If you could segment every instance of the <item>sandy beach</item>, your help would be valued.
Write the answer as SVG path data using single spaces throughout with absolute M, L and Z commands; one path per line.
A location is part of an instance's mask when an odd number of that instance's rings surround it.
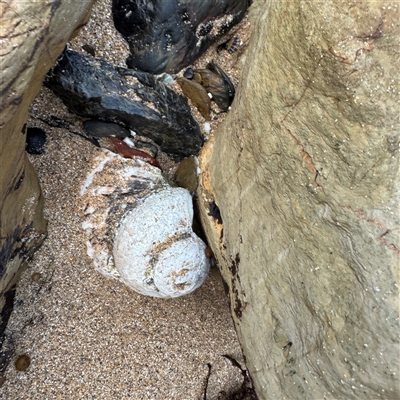
M 43 154 L 29 156 L 39 176 L 45 199 L 45 214 L 48 221 L 48 237 L 29 263 L 18 285 L 14 309 L 7 328 L 8 337 L 15 347 L 15 353 L 5 373 L 5 380 L 0 389 L 0 398 L 5 399 L 182 399 L 218 399 L 240 387 L 243 379 L 240 370 L 232 365 L 223 355 L 227 354 L 243 364 L 243 358 L 234 328 L 222 282 L 216 273 L 211 273 L 203 286 L 188 296 L 166 300 L 142 296 L 134 292 L 118 281 L 106 278 L 94 270 L 92 261 L 86 254 L 85 236 L 82 227 L 82 206 L 79 200 L 79 189 L 90 168 L 96 149 L 92 144 L 75 133 L 83 133 L 81 119 L 69 113 L 60 100 L 47 88 L 43 89 L 31 107 L 28 127 L 40 127 L 47 132 L 46 150 Z M 97 55 L 116 65 L 124 66 L 127 46 L 113 29 L 110 17 L 110 1 L 99 1 L 95 7 L 92 20 L 74 41 L 71 48 L 80 49 L 83 44 L 90 44 L 98 50 Z M 17 371 L 15 361 L 19 355 L 28 355 L 31 362 L 26 371 Z M 49 126 L 49 116 L 54 116 L 67 123 L 68 128 Z M 212 121 L 212 132 L 224 117 L 220 115 Z M 194 111 L 201 124 L 205 121 Z M 173 175 L 173 163 L 167 174 Z M 107 35 L 113 35 L 112 46 Z M 199 63 L 207 61 L 208 54 Z M 105 17 L 108 24 L 101 23 Z M 234 83 L 238 75 L 235 70 Z

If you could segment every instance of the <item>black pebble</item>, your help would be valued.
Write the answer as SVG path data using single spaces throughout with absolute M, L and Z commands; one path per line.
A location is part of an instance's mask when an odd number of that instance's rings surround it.
M 83 123 L 84 128 L 88 135 L 98 138 L 101 137 L 106 137 L 115 136 L 119 138 L 123 138 L 131 136 L 130 130 L 123 126 L 119 124 L 111 122 L 106 122 L 99 120 L 88 120 Z
M 95 57 L 95 48 L 92 46 L 88 44 L 86 44 L 82 46 L 82 49 L 86 51 L 88 53 L 94 57 Z
M 186 78 L 192 80 L 194 76 L 194 72 L 192 68 L 187 68 L 183 75 Z
M 27 128 L 26 147 L 26 151 L 30 154 L 35 154 L 35 155 L 43 153 L 45 149 L 46 137 L 46 132 L 40 128 Z

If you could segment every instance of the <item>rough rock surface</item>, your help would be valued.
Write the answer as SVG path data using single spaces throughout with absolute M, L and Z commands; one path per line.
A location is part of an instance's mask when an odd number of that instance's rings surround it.
M 165 298 L 178 297 L 189 294 L 201 286 L 208 276 L 210 264 L 205 252 L 207 245 L 192 231 L 193 217 L 193 208 L 192 197 L 186 189 L 173 187 L 168 187 L 163 190 L 153 193 L 134 208 L 125 213 L 116 232 L 115 237 L 113 254 L 116 268 L 120 275 L 122 281 L 139 293 L 155 297 Z
M 37 176 L 25 154 L 26 129 L 25 125 L 29 105 L 38 93 L 45 75 L 60 54 L 66 42 L 87 19 L 93 0 L 61 2 L 32 2 L 12 0 L 1 1 L 1 34 L 0 38 L 1 48 L 0 68 L 1 74 L 0 133 L 0 158 L 1 162 L 0 175 L 0 309 L 2 309 L 7 299 L 10 305 L 9 297 L 5 294 L 18 278 L 22 263 L 41 242 L 46 231 L 46 223 L 43 217 L 43 200 Z M 4 330 L 5 324 L 3 320 L 0 326 Z
M 260 399 L 399 399 L 399 239 L 399 105 L 398 101 L 399 29 L 399 4 L 395 2 L 364 2 L 350 3 L 338 1 L 267 2 L 257 1 L 252 11 L 253 32 L 239 89 L 225 123 L 202 154 L 200 167 L 203 172 L 200 192 L 202 216 L 210 242 L 230 291 L 231 309 L 250 372 Z M 212 203 L 219 208 L 222 224 L 208 215 Z
M 186 79 L 185 77 L 181 77 L 177 79 L 177 82 L 180 86 L 184 95 L 190 99 L 192 103 L 199 111 L 203 117 L 207 121 L 211 121 L 210 110 L 211 104 L 211 100 L 205 88 L 200 84 L 193 80 Z
M 246 0 L 167 0 L 113 0 L 113 16 L 115 27 L 129 43 L 131 55 L 127 60 L 128 67 L 157 74 L 165 71 L 170 72 L 176 72 L 189 65 L 223 34 L 242 19 L 250 1 Z
M 173 158 L 180 159 L 198 153 L 203 142 L 203 138 L 199 126 L 191 115 L 190 108 L 185 98 L 177 94 L 163 83 L 156 80 L 153 75 L 123 68 L 116 68 L 104 61 L 90 56 L 84 56 L 72 50 L 65 50 L 58 60 L 57 64 L 48 75 L 45 82 L 63 101 L 70 110 L 83 117 L 106 119 L 123 123 L 130 129 L 141 135 L 149 137 Z
M 212 100 L 217 103 L 220 109 L 225 112 L 228 111 L 231 104 L 234 98 L 235 92 L 234 86 L 224 71 L 219 67 L 213 63 L 209 63 L 205 69 L 197 69 L 193 71 L 194 75 L 194 80 L 201 84 L 212 97 Z
M 205 253 L 206 244 L 192 231 L 193 215 L 192 198 L 188 190 L 170 186 L 160 170 L 139 159 L 128 159 L 104 149 L 97 149 L 98 153 L 80 191 L 82 208 L 85 209 L 85 219 L 81 225 L 86 234 L 87 253 L 92 258 L 95 269 L 106 276 L 118 279 L 136 292 L 153 297 L 168 298 L 183 296 L 192 292 L 204 283 L 209 271 L 209 261 Z

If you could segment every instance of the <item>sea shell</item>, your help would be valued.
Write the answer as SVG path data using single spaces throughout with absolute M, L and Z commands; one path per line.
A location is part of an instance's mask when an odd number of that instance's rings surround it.
M 205 253 L 206 246 L 203 241 L 194 234 L 192 230 L 193 209 L 191 196 L 188 191 L 182 188 L 174 188 L 170 187 L 149 195 L 135 207 L 124 215 L 115 236 L 113 251 L 115 266 L 119 273 L 121 281 L 139 293 L 146 295 L 165 298 L 182 296 L 195 290 L 203 283 L 209 273 L 209 262 Z
M 163 176 L 160 170 L 139 159 L 129 159 L 103 149 L 96 149 L 97 155 L 80 191 L 84 217 L 81 225 L 86 233 L 87 252 L 97 270 L 106 276 L 118 279 L 137 292 L 149 296 L 166 298 L 182 296 L 196 290 L 205 280 L 209 271 L 209 261 L 205 254 L 206 245 L 192 231 L 193 208 L 191 195 L 186 189 L 171 187 Z

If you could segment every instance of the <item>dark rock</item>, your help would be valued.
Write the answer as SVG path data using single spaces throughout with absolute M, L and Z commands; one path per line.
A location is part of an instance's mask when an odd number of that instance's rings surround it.
M 86 51 L 86 52 L 94 57 L 95 57 L 95 49 L 92 45 L 86 44 L 85 43 L 82 47 L 82 49 Z
M 3 307 L 0 311 L 0 373 L 4 372 L 7 360 L 7 354 L 10 353 L 3 350 L 3 344 L 6 339 L 6 334 L 5 332 L 8 322 L 13 310 L 16 290 L 16 285 L 14 285 L 3 294 L 5 300 Z
M 183 75 L 186 79 L 193 79 L 194 75 L 194 72 L 192 68 L 187 68 Z
M 46 137 L 46 133 L 43 129 L 39 128 L 31 127 L 33 128 L 27 128 L 26 145 L 26 151 L 30 154 L 38 155 L 43 153 L 45 149 Z
M 200 69 L 194 70 L 194 79 L 200 83 L 212 96 L 212 100 L 216 102 L 219 107 L 222 111 L 228 111 L 229 108 L 234 98 L 235 94 L 235 89 L 232 83 L 229 78 L 221 68 L 212 63 L 209 63 L 206 69 Z
M 223 223 L 221 213 L 219 208 L 215 202 L 216 201 L 211 201 L 213 202 L 209 203 L 209 211 L 208 215 L 213 217 L 219 225 Z
M 3 295 L 4 302 L 1 310 L 0 311 L 0 388 L 4 379 L 4 373 L 12 358 L 13 353 L 15 349 L 15 343 L 10 333 L 6 333 L 6 328 L 14 307 L 14 302 L 16 290 L 16 285 L 14 284 L 11 288 L 5 291 Z
M 83 124 L 85 130 L 88 135 L 96 138 L 114 136 L 121 138 L 129 137 L 131 134 L 130 130 L 119 124 L 111 122 L 106 122 L 98 120 L 86 120 Z
M 177 78 L 177 81 L 181 88 L 183 92 L 192 102 L 194 106 L 198 109 L 201 114 L 207 121 L 211 121 L 210 112 L 211 100 L 205 88 L 200 84 L 193 80 L 186 79 L 185 77 Z
M 57 94 L 71 111 L 81 116 L 89 118 L 96 118 L 113 122 L 119 122 L 140 135 L 148 137 L 173 159 L 178 160 L 190 155 L 197 154 L 203 143 L 203 137 L 197 124 L 190 113 L 190 108 L 186 100 L 162 83 L 157 81 L 153 75 L 122 68 L 115 68 L 104 61 L 69 50 L 64 50 L 56 65 L 49 73 L 44 83 Z
M 157 74 L 165 71 L 176 72 L 189 65 L 223 34 L 242 19 L 249 4 L 249 0 L 168 0 L 113 0 L 112 10 L 115 27 L 127 41 L 130 47 L 131 54 L 127 61 L 127 65 L 132 68 Z

